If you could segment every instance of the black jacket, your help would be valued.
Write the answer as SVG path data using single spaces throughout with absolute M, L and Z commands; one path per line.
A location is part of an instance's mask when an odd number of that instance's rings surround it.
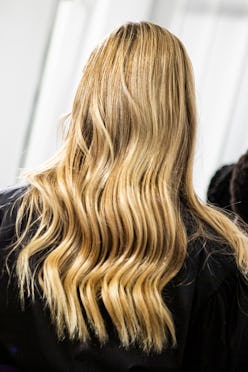
M 128 350 L 123 349 L 120 345 L 114 331 L 110 333 L 110 340 L 105 346 L 100 346 L 94 336 L 91 342 L 84 344 L 67 340 L 58 341 L 53 327 L 50 321 L 48 310 L 44 308 L 43 300 L 37 296 L 35 303 L 27 300 L 25 311 L 21 310 L 18 297 L 18 287 L 13 274 L 11 282 L 5 268 L 6 248 L 10 243 L 15 235 L 15 229 L 16 208 L 12 208 L 17 197 L 22 192 L 22 188 L 12 188 L 0 193 L 0 338 L 0 371 L 5 371 L 3 365 L 11 365 L 16 367 L 18 371 L 74 372 L 130 371 L 134 372 L 191 371 L 207 371 L 244 372 L 248 370 L 248 285 L 239 273 L 231 256 L 226 254 L 228 250 L 226 246 L 213 240 L 199 238 L 189 244 L 187 257 L 181 271 L 164 290 L 164 298 L 172 312 L 175 321 L 178 345 L 175 349 L 170 348 L 158 355 L 154 354 L 147 355 L 134 347 Z M 106 321 L 111 330 L 111 323 L 106 314 Z

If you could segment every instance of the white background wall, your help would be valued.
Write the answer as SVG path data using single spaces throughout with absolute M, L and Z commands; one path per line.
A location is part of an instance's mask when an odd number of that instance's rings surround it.
M 0 88 L 0 113 L 1 117 L 0 132 L 0 187 L 16 182 L 16 175 L 20 166 L 29 168 L 38 165 L 49 157 L 55 151 L 57 144 L 57 119 L 64 113 L 69 111 L 78 81 L 81 75 L 83 65 L 93 47 L 113 28 L 126 21 L 150 20 L 168 28 L 182 39 L 191 57 L 195 71 L 198 108 L 199 127 L 194 179 L 196 190 L 203 199 L 209 180 L 216 168 L 223 164 L 235 161 L 248 147 L 247 121 L 248 113 L 247 103 L 248 83 L 248 0 L 87 0 L 35 0 L 0 0 L 0 41 L 4 58 L 0 58 L 1 83 Z
M 0 187 L 2 187 L 15 182 L 22 154 L 25 149 L 25 141 L 36 98 L 39 91 L 39 82 L 43 64 L 46 53 L 45 52 L 50 36 L 51 29 L 53 25 L 57 0 L 0 0 L 0 59 Z

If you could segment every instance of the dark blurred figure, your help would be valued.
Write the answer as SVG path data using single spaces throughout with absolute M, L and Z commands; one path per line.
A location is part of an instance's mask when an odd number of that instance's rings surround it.
M 231 182 L 230 185 L 231 203 L 233 211 L 237 213 L 244 221 L 244 222 L 248 223 L 248 150 L 239 160 L 235 166 L 232 172 Z
M 230 212 L 234 212 L 241 217 L 244 222 L 248 223 L 248 151 L 243 155 L 241 156 L 237 163 L 223 166 L 216 171 L 210 182 L 207 193 L 207 201 L 225 210 Z
M 209 185 L 207 193 L 207 200 L 213 204 L 219 207 L 229 211 L 233 211 L 232 210 L 230 203 L 231 199 L 230 189 L 230 185 L 232 174 L 233 169 L 235 165 L 236 164 L 233 164 L 229 165 L 225 165 L 218 169 L 212 178 Z

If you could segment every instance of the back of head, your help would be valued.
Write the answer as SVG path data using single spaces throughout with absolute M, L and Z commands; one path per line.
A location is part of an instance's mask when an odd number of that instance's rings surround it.
M 94 50 L 84 70 L 83 76 L 78 88 L 73 107 L 71 128 L 68 138 L 68 150 L 65 161 L 77 161 L 81 164 L 80 157 L 84 156 L 91 161 L 93 171 L 103 182 L 102 174 L 109 174 L 119 170 L 133 172 L 131 180 L 139 184 L 148 170 L 157 176 L 166 176 L 166 185 L 174 188 L 173 193 L 177 195 L 179 188 L 183 188 L 185 176 L 191 164 L 194 145 L 196 121 L 195 114 L 194 86 L 191 70 L 191 65 L 184 48 L 180 41 L 168 31 L 154 24 L 142 22 L 142 23 L 128 23 L 112 33 L 101 45 Z

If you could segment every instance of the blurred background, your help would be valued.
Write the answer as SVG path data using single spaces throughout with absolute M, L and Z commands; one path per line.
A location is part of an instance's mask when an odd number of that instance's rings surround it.
M 233 162 L 248 148 L 248 0 L 0 0 L 0 44 L 1 48 L 0 73 L 0 188 L 16 183 L 21 169 L 26 168 L 30 169 L 42 163 L 54 153 L 59 145 L 58 134 L 58 118 L 70 111 L 77 84 L 81 76 L 83 66 L 91 50 L 114 28 L 127 21 L 135 21 L 148 20 L 166 27 L 180 38 L 185 45 L 191 58 L 195 72 L 198 112 L 198 139 L 195 160 L 194 182 L 197 193 L 203 200 L 210 179 L 217 168 L 221 165 Z

